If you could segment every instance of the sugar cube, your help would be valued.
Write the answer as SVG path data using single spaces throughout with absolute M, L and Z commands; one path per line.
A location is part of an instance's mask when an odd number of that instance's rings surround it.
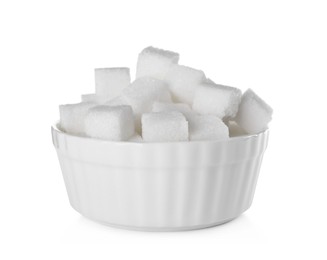
M 130 83 L 130 72 L 129 68 L 98 68 L 96 69 L 95 70 L 95 82 L 96 94 L 105 98 L 108 100 L 113 98 L 121 94 L 122 89 L 129 85 Z
M 88 110 L 85 120 L 85 132 L 87 136 L 100 139 L 115 141 L 122 141 L 127 140 L 134 135 L 134 121 L 132 109 L 130 106 L 118 106 L 112 107 L 104 105 L 100 105 L 92 108 Z
M 189 121 L 189 130 L 190 140 L 194 141 L 201 140 L 225 140 L 229 138 L 229 133 L 228 128 L 221 119 L 215 116 L 209 115 L 204 115 L 200 116 L 192 117 Z
M 94 103 L 86 102 L 81 102 L 83 103 L 71 104 L 61 105 L 59 106 L 60 116 L 60 128 L 64 131 L 71 134 L 82 135 L 84 134 L 84 120 L 87 113 L 89 109 L 95 106 L 95 104 Z
M 142 137 L 145 142 L 165 142 L 184 141 L 188 141 L 188 123 L 182 113 L 178 112 L 153 112 L 151 113 L 146 113 L 142 115 Z
M 232 137 L 240 136 L 245 135 L 247 134 L 245 130 L 240 127 L 235 121 L 229 121 L 228 120 L 227 125 L 229 129 L 229 136 Z
M 271 120 L 273 111 L 271 107 L 264 101 L 253 91 L 253 90 L 249 89 L 243 94 L 242 99 L 241 104 L 240 104 L 238 113 L 235 119 L 238 125 L 242 127 L 247 133 L 251 134 L 255 134 L 260 132 L 264 130 L 268 127 L 268 124 Z
M 139 54 L 138 58 L 136 74 L 136 78 L 145 77 L 151 77 L 163 80 L 167 72 L 173 64 L 177 64 L 179 59 L 179 54 L 174 52 L 164 50 L 152 47 L 147 47 Z
M 118 96 L 104 103 L 104 105 L 115 106 L 129 105 L 129 104 L 125 98 L 121 95 L 122 96 Z M 139 114 L 135 114 L 134 112 L 135 129 L 136 131 L 140 133 L 141 131 L 141 115 Z
M 193 110 L 203 115 L 208 115 L 208 114 L 217 116 L 222 119 L 231 118 L 235 117 L 238 110 L 239 103 L 240 103 L 242 94 L 240 89 L 235 88 L 206 82 L 201 84 L 196 91 L 194 96 L 193 107 L 192 105 Z
M 180 65 L 174 65 L 167 73 L 164 80 L 167 82 L 172 93 L 173 98 L 175 102 L 179 102 L 186 103 L 190 105 L 192 104 L 195 92 L 199 84 L 205 80 L 205 75 L 202 71 L 198 70 L 188 67 Z

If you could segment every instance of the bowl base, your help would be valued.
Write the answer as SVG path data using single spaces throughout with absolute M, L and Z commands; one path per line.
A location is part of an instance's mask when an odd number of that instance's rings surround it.
M 115 228 L 116 228 L 135 231 L 154 232 L 169 232 L 188 231 L 202 229 L 208 228 L 220 225 L 222 225 L 231 221 L 237 218 L 238 216 L 229 219 L 212 223 L 208 224 L 191 226 L 171 227 L 144 227 L 130 226 L 114 224 L 106 222 L 94 220 L 87 217 L 86 218 L 92 221 L 94 221 L 100 224 Z

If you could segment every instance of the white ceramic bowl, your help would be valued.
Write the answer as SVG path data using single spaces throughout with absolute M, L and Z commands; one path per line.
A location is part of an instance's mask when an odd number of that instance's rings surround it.
M 226 141 L 215 141 L 151 143 L 112 142 L 70 135 L 61 131 L 55 124 L 52 128 L 53 143 L 56 148 L 71 206 L 87 218 L 109 225 L 132 229 L 162 231 L 187 230 L 203 228 L 218 225 L 229 221 L 239 216 L 251 206 L 261 163 L 268 139 L 268 130 L 255 135 L 236 137 Z

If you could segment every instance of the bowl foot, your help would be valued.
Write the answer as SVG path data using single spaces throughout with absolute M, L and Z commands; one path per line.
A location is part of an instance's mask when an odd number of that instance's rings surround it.
M 208 228 L 224 224 L 229 222 L 237 218 L 238 216 L 229 219 L 212 223 L 208 224 L 191 226 L 170 227 L 142 227 L 134 226 L 122 225 L 114 224 L 106 222 L 93 220 L 89 218 L 92 221 L 94 221 L 100 224 L 115 228 L 123 229 L 135 231 L 156 232 L 169 232 L 188 231 L 202 229 Z

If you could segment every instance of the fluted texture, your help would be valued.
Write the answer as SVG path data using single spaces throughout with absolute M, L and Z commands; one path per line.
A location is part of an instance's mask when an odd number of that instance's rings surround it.
M 88 218 L 108 224 L 130 228 L 156 230 L 181 230 L 205 227 L 222 223 L 237 217 L 251 206 L 263 154 L 267 144 L 268 130 L 257 135 L 233 138 L 227 141 L 217 142 L 213 141 L 203 142 L 157 143 L 129 143 L 104 141 L 68 135 L 53 127 L 52 130 L 53 142 L 56 147 L 70 202 L 73 208 Z

